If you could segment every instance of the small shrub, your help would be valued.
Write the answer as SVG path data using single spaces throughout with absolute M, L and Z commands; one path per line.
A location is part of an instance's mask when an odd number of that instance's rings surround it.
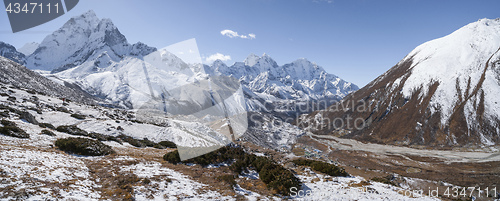
M 143 122 L 138 120 L 133 119 L 129 121 L 131 121 L 131 122 L 139 124 L 143 124 Z
M 18 127 L 16 123 L 4 119 L 0 121 L 0 122 L 3 126 L 4 127 L 0 127 L 0 134 L 2 134 L 8 136 L 20 138 L 29 138 L 30 136 L 22 129 Z
M 7 99 L 8 101 L 15 102 L 16 100 L 16 98 L 11 96 L 10 95 Z
M 145 145 L 145 146 L 149 147 L 153 147 L 157 144 L 151 141 L 147 138 L 145 138 L 142 140 L 139 141 Z
M 84 115 L 78 114 L 74 113 L 76 114 L 71 114 L 70 116 L 77 119 L 82 120 L 86 119 L 86 116 Z
M 56 129 L 57 131 L 67 133 L 73 135 L 80 136 L 84 136 L 96 139 L 100 141 L 115 141 L 121 143 L 116 137 L 105 135 L 99 133 L 93 132 L 88 133 L 87 131 L 81 129 L 74 125 L 69 125 L 71 126 L 58 126 Z
M 159 144 L 155 144 L 153 147 L 153 148 L 160 149 L 164 149 L 167 148 Z
M 4 111 L 0 112 L 0 117 L 10 117 L 9 112 L 10 111 Z
M 312 168 L 313 170 L 324 173 L 331 176 L 341 176 L 346 177 L 350 175 L 343 169 L 335 165 L 320 161 L 305 159 L 298 159 L 291 161 L 297 165 L 302 166 L 308 166 Z
M 177 164 L 181 162 L 180 156 L 179 155 L 178 150 L 176 150 L 171 152 L 170 152 L 164 155 L 163 158 L 166 161 L 173 164 Z
M 30 107 L 26 109 L 34 111 L 38 114 L 43 114 L 42 110 L 39 108 Z
M 234 172 L 239 174 L 240 173 L 247 167 L 247 163 L 243 162 L 245 161 L 239 160 L 237 162 L 236 160 L 233 164 L 232 163 L 229 167 L 230 170 Z
M 8 120 L 3 119 L 0 121 L 0 125 L 1 124 L 4 126 L 9 126 L 16 127 L 17 125 L 17 124 L 13 122 Z
M 120 144 L 122 144 L 122 142 L 119 138 L 112 136 L 104 136 L 106 137 L 106 141 L 114 141 Z
M 88 132 L 85 131 L 81 129 L 74 125 L 71 125 L 67 126 L 58 126 L 56 129 L 57 131 L 67 133 L 72 135 L 83 136 L 88 136 Z
M 101 156 L 110 154 L 115 153 L 113 149 L 110 146 L 106 145 L 99 141 L 85 138 L 79 138 L 81 137 L 75 138 L 71 137 L 69 138 L 65 138 L 59 139 L 55 142 L 55 146 L 56 146 L 61 150 L 80 155 L 93 156 Z
M 56 130 L 56 129 L 52 124 L 48 123 L 39 123 L 39 127 L 43 128 L 47 128 L 51 129 Z
M 231 186 L 231 187 L 237 184 L 237 182 L 235 180 L 235 176 L 230 174 L 226 175 L 218 176 L 216 179 L 217 181 L 222 182 Z
M 170 141 L 162 141 L 158 143 L 160 145 L 167 148 L 177 148 L 176 144 Z
M 128 136 L 121 134 L 123 135 L 118 136 L 117 138 L 118 138 L 132 145 L 132 146 L 141 148 L 142 147 L 153 147 L 161 149 L 164 148 L 164 147 L 146 138 L 142 139 L 143 140 L 136 139 L 132 137 Z
M 13 137 L 22 138 L 28 138 L 31 136 L 25 132 L 25 131 L 20 128 L 16 126 L 3 126 L 5 127 L 0 127 L 0 133 L 4 135 Z
M 148 178 L 144 178 L 142 182 L 144 182 L 142 183 L 147 185 L 151 183 L 151 180 Z
M 270 188 L 274 190 L 278 193 L 284 195 L 290 195 L 290 189 L 293 187 L 300 189 L 301 185 L 301 183 L 299 179 L 295 177 L 295 175 L 289 170 L 285 169 L 281 167 L 273 171 L 274 172 L 273 176 L 274 176 L 273 180 L 268 183 L 268 188 Z
M 193 158 L 186 161 L 186 162 L 198 164 L 204 166 L 208 166 L 206 165 L 213 164 L 227 162 L 231 162 L 236 159 L 239 159 L 244 157 L 245 153 L 242 148 L 240 148 L 228 147 L 226 146 L 204 155 Z
M 92 132 L 88 134 L 88 138 L 89 137 L 96 139 L 100 141 L 108 141 L 109 137 L 108 139 L 108 136 L 98 133 L 94 132 Z
M 123 141 L 128 143 L 135 147 L 145 147 L 146 145 L 142 142 L 139 140 L 132 137 L 128 136 L 121 134 L 123 135 L 118 136 L 119 139 L 123 140 Z
M 400 187 L 393 181 L 392 180 L 392 175 L 389 175 L 385 177 L 375 177 L 371 179 L 373 181 L 382 183 L 392 185 L 398 187 Z
M 45 129 L 44 128 L 41 132 L 41 134 L 42 134 L 50 136 L 56 136 L 52 131 Z
M 275 163 L 271 160 L 266 157 L 257 156 L 255 160 L 252 164 L 257 170 L 259 174 L 259 178 L 265 183 L 266 183 L 268 188 L 275 190 L 277 194 L 278 193 L 284 195 L 290 195 L 290 188 L 294 187 L 300 190 L 301 182 L 290 170 L 286 169 L 282 166 Z
M 63 107 L 58 107 L 57 106 L 56 111 L 67 113 L 71 113 L 70 112 L 67 108 Z
M 239 173 L 247 168 L 252 167 L 259 173 L 259 178 L 271 189 L 282 195 L 289 195 L 290 193 L 289 188 L 294 187 L 300 189 L 301 185 L 300 181 L 292 172 L 268 158 L 245 153 L 243 149 L 239 147 L 232 147 L 226 146 L 212 152 L 185 161 L 185 162 L 198 164 L 204 166 L 215 163 L 230 162 L 234 161 L 229 168 L 236 173 Z M 169 152 L 163 156 L 164 160 L 174 164 L 180 163 L 181 162 L 178 151 Z M 217 178 L 234 185 L 230 180 L 230 175 L 225 178 Z

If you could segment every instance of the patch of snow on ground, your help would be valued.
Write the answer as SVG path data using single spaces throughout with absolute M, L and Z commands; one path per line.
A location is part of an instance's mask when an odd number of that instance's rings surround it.
M 132 172 L 141 178 L 149 178 L 155 176 L 161 176 L 165 178 L 162 182 L 154 181 L 150 182 L 154 185 L 158 185 L 158 191 L 153 195 L 155 200 L 175 200 L 179 199 L 186 200 L 233 200 L 233 197 L 223 196 L 217 192 L 205 189 L 208 185 L 197 182 L 190 179 L 185 175 L 165 167 L 162 167 L 161 163 L 155 162 L 150 162 L 146 163 L 141 163 L 131 166 L 123 167 L 122 172 Z M 141 186 L 142 187 L 135 187 L 136 197 L 137 200 L 149 200 L 146 194 L 142 192 L 145 187 Z M 167 182 L 167 178 L 171 178 L 171 182 Z
M 56 199 L 59 195 L 65 198 L 70 198 L 90 200 L 96 200 L 100 198 L 100 194 L 92 189 L 98 187 L 89 177 L 90 175 L 86 166 L 78 157 L 54 152 L 47 152 L 32 150 L 25 150 L 21 148 L 3 146 L 0 150 L 0 165 L 2 181 L 0 185 L 0 189 L 6 189 L 10 188 L 14 191 L 23 191 L 28 192 L 21 199 L 34 200 Z M 0 195 L 1 197 L 6 196 L 11 197 L 12 192 L 7 195 Z M 8 193 L 4 190 L 3 193 Z
M 291 195 L 294 200 L 312 200 L 316 201 L 321 200 L 329 201 L 340 200 L 338 201 L 349 200 L 367 201 L 376 200 L 410 200 L 414 201 L 421 200 L 440 200 L 434 198 L 421 196 L 419 197 L 411 198 L 398 193 L 398 191 L 404 191 L 404 189 L 376 182 L 369 182 L 372 184 L 361 187 L 350 186 L 350 185 L 359 183 L 365 180 L 361 177 L 334 177 L 330 179 L 326 179 L 328 176 L 315 173 L 309 169 L 307 175 L 298 175 L 298 177 L 303 183 L 303 187 L 302 191 L 298 190 L 294 190 Z

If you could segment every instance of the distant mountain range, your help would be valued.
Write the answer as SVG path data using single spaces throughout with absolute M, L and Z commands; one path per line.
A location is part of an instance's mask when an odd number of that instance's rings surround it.
M 343 80 L 336 76 L 328 73 L 321 67 L 304 59 L 300 59 L 291 63 L 280 66 L 269 56 L 265 54 L 261 57 L 252 54 L 243 62 L 237 62 L 229 67 L 221 61 L 216 61 L 211 65 L 197 66 L 186 63 L 173 54 L 165 50 L 161 50 L 159 54 L 151 54 L 158 50 L 139 42 L 132 45 L 128 43 L 126 38 L 114 25 L 110 19 L 99 19 L 93 11 L 88 11 L 82 15 L 72 18 L 59 29 L 44 39 L 40 44 L 31 43 L 22 48 L 26 53 L 33 52 L 25 56 L 10 49 L 12 55 L 6 57 L 14 59 L 19 63 L 24 63 L 29 69 L 36 70 L 51 71 L 51 75 L 45 74 L 55 81 L 63 81 L 76 84 L 89 93 L 117 105 L 128 108 L 136 108 L 146 101 L 148 96 L 154 97 L 159 96 L 166 90 L 204 79 L 210 75 L 219 75 L 232 76 L 240 80 L 247 98 L 247 107 L 253 111 L 260 111 L 267 107 L 265 102 L 288 102 L 292 101 L 311 102 L 322 100 L 337 101 L 341 99 L 346 95 L 358 89 L 356 85 Z M 151 65 L 151 61 L 157 59 L 167 63 Z M 143 58 L 150 54 L 148 61 Z M 145 79 L 150 80 L 149 87 Z M 143 74 L 148 71 L 148 75 Z
M 332 106 L 329 109 L 302 116 L 298 122 L 302 123 L 302 127 L 307 127 L 319 134 L 333 134 L 368 141 L 404 145 L 428 145 L 438 147 L 473 147 L 500 144 L 500 102 L 498 98 L 500 94 L 500 19 L 483 19 L 467 25 L 447 36 L 427 42 L 417 47 L 402 60 L 386 72 L 358 91 L 347 96 L 342 102 Z M 352 119 L 350 129 L 345 123 L 342 127 L 338 121 L 336 126 L 330 121 L 338 118 L 345 120 L 349 118 L 358 120 L 356 125 L 359 129 L 355 128 Z M 347 110 L 339 109 L 344 106 Z
M 264 103 L 277 103 L 293 105 L 298 103 L 317 102 L 326 101 L 331 104 L 341 99 L 348 94 L 357 90 L 357 86 L 325 71 L 322 67 L 305 59 L 299 59 L 291 63 L 280 66 L 268 55 L 265 54 L 261 57 L 251 54 L 246 58 L 244 62 L 236 62 L 232 66 L 228 66 L 221 61 L 216 61 L 210 66 L 205 66 L 205 72 L 212 75 L 222 75 L 233 76 L 239 79 L 241 83 L 245 86 L 245 91 L 251 101 L 249 102 L 248 106 L 250 110 L 259 111 L 259 108 L 269 107 Z M 308 110 L 303 107 L 305 111 L 298 111 L 302 113 L 311 112 L 312 107 Z M 293 110 L 298 108 L 289 108 Z
M 79 16 L 73 17 L 60 28 L 48 36 L 40 43 L 29 43 L 18 50 L 27 54 L 20 53 L 7 43 L 2 46 L 6 57 L 20 63 L 52 80 L 56 83 L 78 87 L 107 104 L 132 109 L 141 109 L 152 103 L 161 102 L 169 107 L 168 111 L 181 112 L 200 110 L 210 103 L 209 95 L 190 90 L 211 77 L 226 76 L 236 78 L 240 83 L 246 109 L 259 119 L 249 118 L 249 131 L 244 138 L 261 146 L 272 148 L 293 144 L 297 136 L 303 133 L 297 127 L 285 122 L 290 122 L 299 114 L 307 113 L 340 100 L 348 94 L 357 90 L 357 86 L 325 71 L 322 67 L 305 59 L 299 59 L 291 63 L 279 66 L 269 55 L 258 56 L 251 53 L 244 62 L 237 62 L 229 66 L 219 60 L 210 65 L 192 64 L 187 63 L 169 51 L 148 46 L 142 43 L 129 44 L 126 38 L 114 25 L 110 19 L 99 19 L 93 11 L 89 11 Z M 239 108 L 241 103 L 236 100 L 226 102 L 227 109 Z M 282 126 L 273 125 L 261 126 L 264 121 L 281 122 Z M 178 103 L 171 102 L 170 99 L 176 99 Z M 196 104 L 186 105 L 186 101 Z

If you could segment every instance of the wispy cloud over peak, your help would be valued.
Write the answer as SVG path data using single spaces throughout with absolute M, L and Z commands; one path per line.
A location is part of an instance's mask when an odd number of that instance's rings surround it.
M 207 57 L 206 56 L 205 63 L 209 64 L 212 63 L 217 60 L 226 61 L 231 60 L 231 56 L 230 55 L 226 55 L 219 53 L 215 53 L 217 54 L 213 54 Z

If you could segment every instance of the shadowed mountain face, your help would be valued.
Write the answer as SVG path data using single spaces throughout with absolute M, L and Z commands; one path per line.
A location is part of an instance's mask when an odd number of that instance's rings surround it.
M 468 25 L 447 36 L 420 45 L 395 66 L 360 90 L 348 96 L 340 103 L 333 105 L 329 109 L 302 116 L 298 121 L 298 125 L 306 127 L 319 134 L 333 134 L 361 140 L 383 143 L 406 145 L 425 145 L 438 147 L 467 146 L 479 146 L 492 145 L 500 143 L 500 102 L 497 98 L 500 94 L 500 20 L 483 19 Z
M 24 65 L 25 61 L 25 56 L 24 54 L 17 51 L 15 47 L 9 44 L 2 42 L 0 42 L 0 56 L 7 58 L 22 65 Z

